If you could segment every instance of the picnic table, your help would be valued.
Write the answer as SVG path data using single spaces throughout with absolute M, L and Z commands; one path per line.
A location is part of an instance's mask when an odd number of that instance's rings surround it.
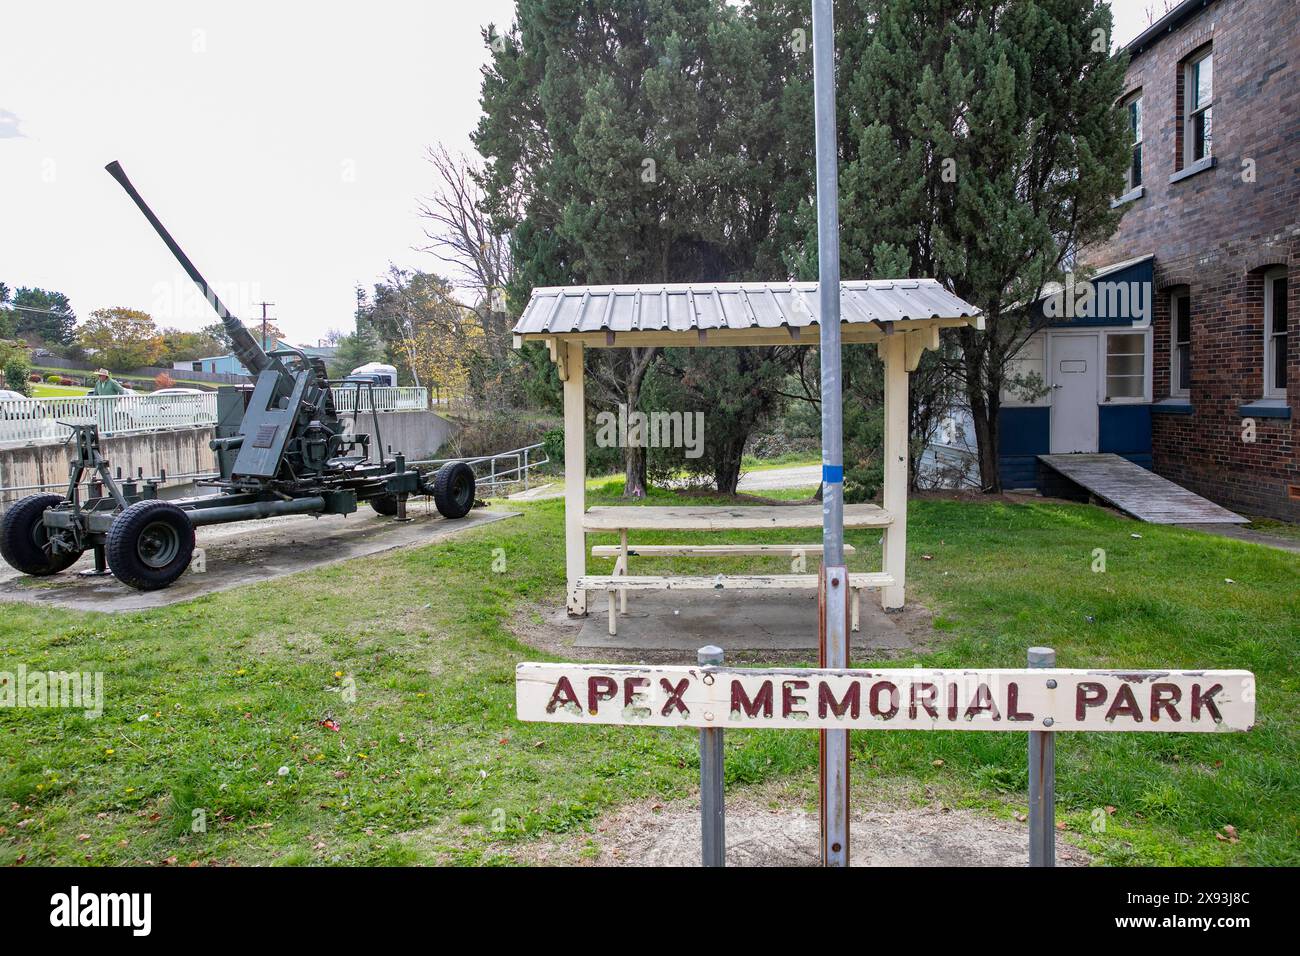
M 617 635 L 617 613 L 626 613 L 629 590 L 817 589 L 819 579 L 817 574 L 805 573 L 686 576 L 631 575 L 631 557 L 670 556 L 809 556 L 821 558 L 822 544 L 680 544 L 640 545 L 629 543 L 629 532 L 641 530 L 666 531 L 720 531 L 813 529 L 822 527 L 822 507 L 818 505 L 708 506 L 620 506 L 592 507 L 583 514 L 583 533 L 618 533 L 619 545 L 595 545 L 591 550 L 592 557 L 616 559 L 613 571 L 607 575 L 584 575 L 577 580 L 580 590 L 607 592 L 610 635 Z M 844 529 L 887 528 L 894 522 L 890 514 L 875 504 L 851 504 L 844 507 Z M 887 587 L 894 583 L 893 575 L 883 572 L 849 573 L 852 630 L 859 630 L 860 593 L 862 589 Z M 856 552 L 852 546 L 845 544 L 845 556 Z

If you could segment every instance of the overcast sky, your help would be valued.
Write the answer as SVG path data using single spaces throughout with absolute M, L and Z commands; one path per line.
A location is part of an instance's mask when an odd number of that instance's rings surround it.
M 95 308 L 120 305 L 148 310 L 161 325 L 195 329 L 216 320 L 149 226 L 103 167 L 115 158 L 233 312 L 249 320 L 261 315 L 257 301 L 275 302 L 269 311 L 291 340 L 310 345 L 331 329 L 351 330 L 355 284 L 371 285 L 389 264 L 436 269 L 436 260 L 411 249 L 423 241 L 416 201 L 432 187 L 424 149 L 437 141 L 467 152 L 478 111 L 479 68 L 487 60 L 479 30 L 488 23 L 509 24 L 512 0 L 372 0 L 368 3 L 139 0 L 124 3 L 5 0 L 0 13 L 0 282 L 63 291 L 83 320 Z M 1115 0 L 1116 42 L 1126 42 L 1148 23 L 1146 10 L 1164 1 Z

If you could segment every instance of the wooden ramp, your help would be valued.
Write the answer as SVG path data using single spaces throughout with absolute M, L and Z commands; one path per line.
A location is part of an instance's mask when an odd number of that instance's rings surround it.
M 1038 455 L 1041 462 L 1093 495 L 1134 518 L 1154 524 L 1246 524 L 1250 521 L 1116 454 L 1075 454 Z

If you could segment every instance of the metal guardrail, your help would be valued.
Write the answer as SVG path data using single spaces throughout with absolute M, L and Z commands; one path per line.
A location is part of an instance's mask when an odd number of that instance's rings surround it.
M 66 438 L 68 431 L 61 423 L 97 423 L 102 436 L 216 424 L 216 391 L 193 394 L 90 396 L 0 400 L 0 442 L 19 442 Z M 372 390 L 361 389 L 361 412 L 420 410 L 428 408 L 428 389 L 412 387 L 379 387 Z M 356 412 L 358 389 L 341 387 L 334 389 L 336 408 L 341 412 Z
M 522 484 L 525 491 L 531 486 L 531 471 L 550 462 L 545 455 L 542 442 L 530 445 L 489 456 L 473 458 L 428 459 L 410 462 L 411 465 L 426 465 L 439 467 L 450 462 L 463 461 L 473 468 L 478 482 L 494 490 L 501 485 Z M 508 463 L 513 460 L 515 467 L 498 469 L 498 462 Z

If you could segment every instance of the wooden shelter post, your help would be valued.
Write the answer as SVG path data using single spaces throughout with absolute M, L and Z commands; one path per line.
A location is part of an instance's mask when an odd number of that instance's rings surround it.
M 586 545 L 583 524 L 585 510 L 585 428 L 584 347 L 581 341 L 552 340 L 552 356 L 556 363 L 563 383 L 565 473 L 565 535 L 566 549 L 567 611 L 570 616 L 584 616 L 587 612 L 587 595 L 578 582 L 586 573 Z
M 891 575 L 896 583 L 881 589 L 882 605 L 885 610 L 903 608 L 905 597 L 907 508 L 908 492 L 908 371 L 906 334 L 897 333 L 881 338 L 879 349 L 885 372 L 884 399 L 884 452 L 882 506 L 893 519 L 884 532 L 882 571 Z

